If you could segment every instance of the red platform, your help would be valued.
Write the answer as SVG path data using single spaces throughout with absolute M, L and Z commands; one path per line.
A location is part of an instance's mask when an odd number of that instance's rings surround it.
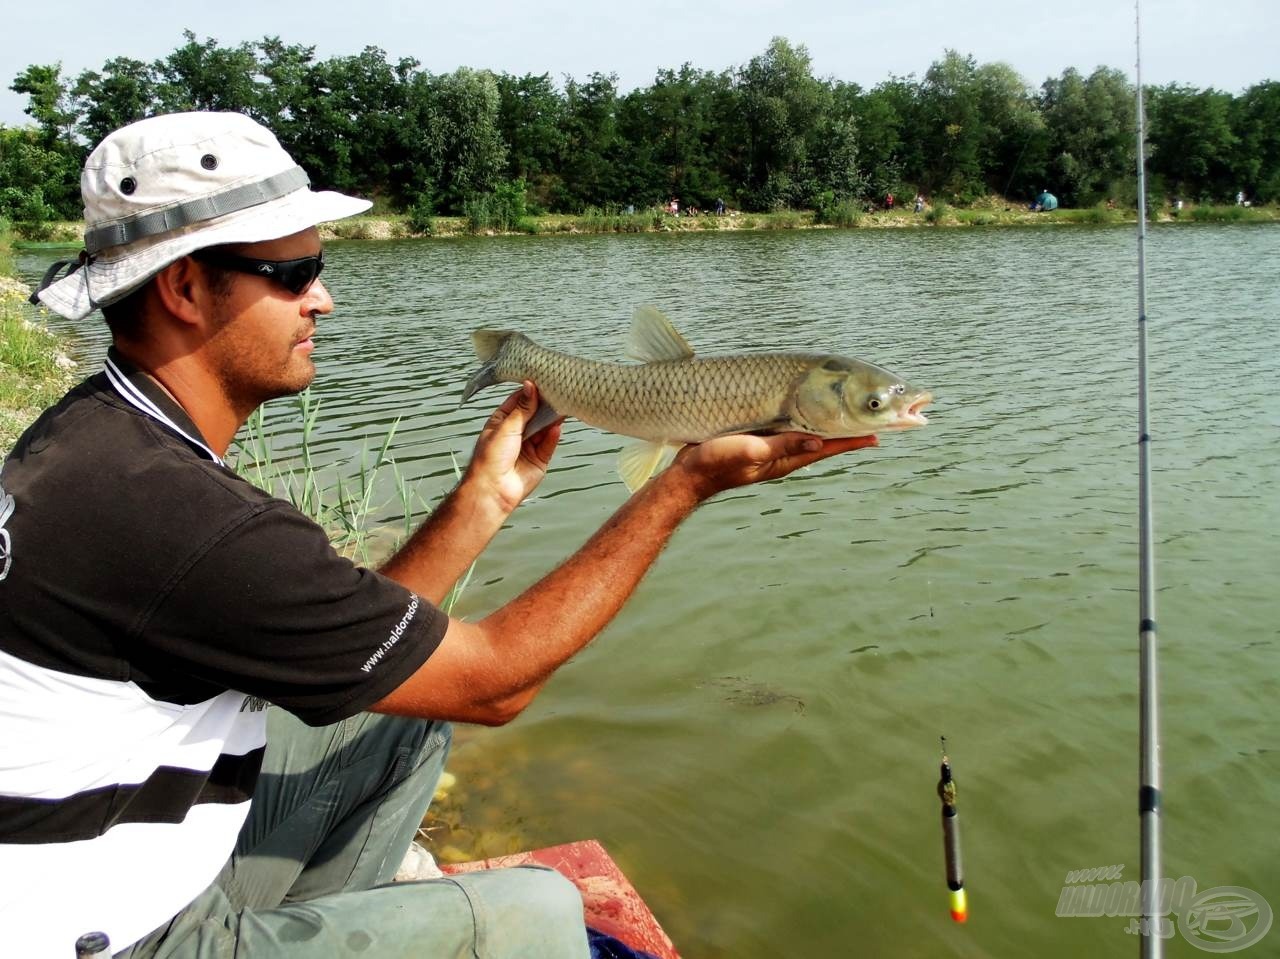
M 572 881 L 582 893 L 587 924 L 620 940 L 633 948 L 648 952 L 662 959 L 680 959 L 676 949 L 640 896 L 599 842 L 592 839 L 535 850 L 458 864 L 441 865 L 442 871 L 448 874 L 532 864 L 553 868 Z

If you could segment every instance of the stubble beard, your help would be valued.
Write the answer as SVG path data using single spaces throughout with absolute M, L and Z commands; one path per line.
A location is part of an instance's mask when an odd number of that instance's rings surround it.
M 281 347 L 269 341 L 265 343 L 248 335 L 251 331 L 243 327 L 238 329 L 231 318 L 219 317 L 217 330 L 210 342 L 215 347 L 217 379 L 227 401 L 233 409 L 246 417 L 268 400 L 300 393 L 314 381 L 317 369 L 310 355 L 296 351 L 297 341 L 293 338 L 284 349 L 288 351 L 281 357 Z

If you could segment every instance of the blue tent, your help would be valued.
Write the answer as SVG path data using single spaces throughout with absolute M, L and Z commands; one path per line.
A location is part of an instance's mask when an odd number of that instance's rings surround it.
M 1042 210 L 1049 211 L 1057 209 L 1059 204 L 1057 197 L 1047 191 L 1043 191 L 1037 196 L 1035 202 L 1037 207 Z

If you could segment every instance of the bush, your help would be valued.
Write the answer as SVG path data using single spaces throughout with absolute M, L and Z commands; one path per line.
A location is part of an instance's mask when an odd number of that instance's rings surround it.
M 1251 208 L 1235 205 L 1224 205 L 1202 204 L 1193 207 L 1190 211 L 1190 216 L 1193 222 L 1214 222 L 1221 223 L 1240 222 L 1251 218 L 1249 214 Z
M 416 234 L 433 235 L 435 231 L 435 224 L 434 207 L 429 198 L 424 197 L 415 202 L 407 211 L 406 221 L 410 231 Z
M 943 223 L 950 214 L 950 207 L 944 202 L 938 201 L 928 208 L 925 214 L 925 221 L 933 225 L 939 225 Z
M 527 189 L 526 181 L 522 178 L 499 184 L 492 193 L 475 195 L 464 202 L 464 215 L 467 220 L 469 230 L 474 233 L 489 231 L 508 232 L 519 228 L 528 218 L 525 196 Z
M 814 222 L 840 227 L 857 227 L 863 218 L 863 212 L 859 203 L 853 199 L 845 197 L 837 198 L 832 191 L 825 191 L 818 197 L 814 214 Z

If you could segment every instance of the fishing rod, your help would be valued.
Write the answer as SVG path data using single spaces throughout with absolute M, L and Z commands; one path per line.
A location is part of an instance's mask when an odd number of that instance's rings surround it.
M 1160 811 L 1161 806 L 1158 713 L 1157 658 L 1151 491 L 1147 375 L 1147 334 L 1145 252 L 1146 236 L 1145 117 L 1141 68 L 1141 31 L 1140 0 L 1135 0 L 1135 14 L 1138 222 L 1138 263 L 1139 529 L 1139 740 L 1140 877 L 1142 920 L 1139 938 L 1141 959 L 1162 959 L 1164 942 L 1159 934 L 1158 889 L 1161 872 Z

